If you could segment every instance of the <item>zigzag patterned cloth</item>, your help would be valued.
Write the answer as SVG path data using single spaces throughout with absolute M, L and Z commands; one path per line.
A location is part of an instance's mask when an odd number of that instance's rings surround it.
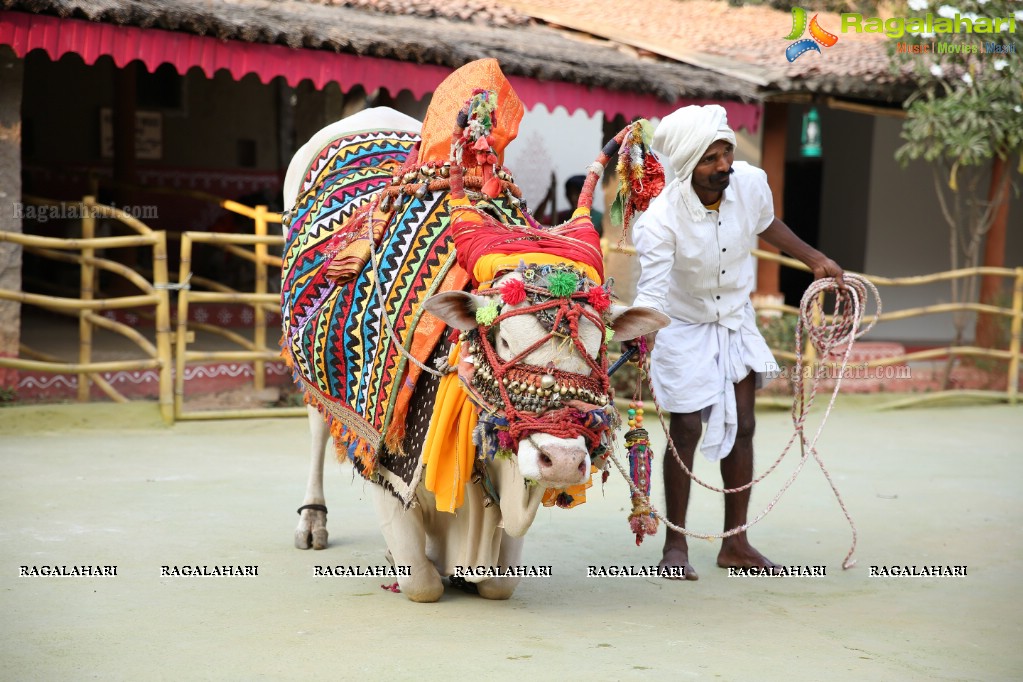
M 328 416 L 338 452 L 350 458 L 364 477 L 375 479 L 379 452 L 386 436 L 388 449 L 400 453 L 407 409 L 421 369 L 407 362 L 398 345 L 411 349 L 418 360 L 426 361 L 446 327 L 435 318 L 422 316 L 422 300 L 441 288 L 463 288 L 468 278 L 455 264 L 453 242 L 450 238 L 447 192 L 434 192 L 421 199 L 410 197 L 390 214 L 361 210 L 400 167 L 417 138 L 408 133 L 376 132 L 344 137 L 319 155 L 307 175 L 286 242 L 282 286 L 283 350 L 310 402 Z M 340 284 L 326 275 L 334 257 L 357 239 L 368 239 L 371 225 L 375 234 L 376 265 L 370 259 L 352 279 Z

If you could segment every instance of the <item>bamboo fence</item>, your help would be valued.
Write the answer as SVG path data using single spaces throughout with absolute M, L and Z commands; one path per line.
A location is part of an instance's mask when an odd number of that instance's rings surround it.
M 87 401 L 93 384 L 114 401 L 127 402 L 126 398 L 100 375 L 105 371 L 157 369 L 159 374 L 159 404 L 161 415 L 168 424 L 173 422 L 171 339 L 166 233 L 152 229 L 124 211 L 97 203 L 94 196 L 85 196 L 81 202 L 59 202 L 28 196 L 24 200 L 32 204 L 74 206 L 81 216 L 81 239 L 64 239 L 0 231 L 0 241 L 17 244 L 41 257 L 80 264 L 80 298 L 58 297 L 0 289 L 0 298 L 79 318 L 79 342 L 78 363 L 65 362 L 30 350 L 21 354 L 43 359 L 0 358 L 0 366 L 24 370 L 78 374 L 77 394 L 80 401 Z M 120 334 L 137 345 L 145 357 L 140 359 L 105 362 L 92 362 L 93 330 L 96 326 Z M 97 249 L 147 247 L 152 249 L 152 282 L 122 264 L 96 255 Z M 95 312 L 125 308 L 153 308 L 156 344 L 151 343 L 130 326 L 103 317 Z M 96 298 L 99 271 L 106 271 L 122 277 L 141 291 L 138 295 Z M 97 217 L 112 218 L 136 234 L 127 236 L 95 237 Z
M 265 364 L 280 359 L 276 341 L 268 348 L 266 334 L 266 313 L 279 309 L 279 294 L 269 292 L 268 273 L 280 270 L 282 258 L 269 254 L 269 247 L 284 244 L 280 233 L 268 234 L 268 225 L 281 223 L 281 216 L 262 206 L 253 207 L 196 193 L 196 198 L 216 201 L 224 209 L 253 220 L 254 234 L 231 234 L 190 231 L 180 234 L 179 283 L 168 283 L 166 233 L 153 230 L 121 210 L 96 203 L 92 195 L 71 203 L 82 209 L 82 239 L 60 239 L 0 231 L 0 240 L 15 243 L 42 257 L 79 264 L 81 270 L 79 299 L 0 290 L 0 299 L 12 300 L 79 318 L 79 362 L 66 362 L 23 348 L 20 358 L 0 358 L 0 367 L 79 374 L 78 400 L 88 400 L 91 383 L 116 402 L 127 400 L 104 379 L 100 373 L 121 370 L 154 369 L 159 370 L 159 405 L 164 421 L 304 415 L 306 408 L 278 408 L 206 411 L 185 410 L 185 371 L 189 364 L 222 361 L 253 362 L 255 390 L 265 388 Z M 1007 362 L 1006 391 L 948 390 L 921 394 L 886 405 L 899 407 L 956 397 L 979 398 L 1017 404 L 1023 327 L 1023 269 L 980 267 L 914 277 L 892 278 L 866 276 L 877 286 L 913 286 L 982 275 L 1005 277 L 1014 281 L 1011 308 L 976 303 L 936 304 L 882 313 L 880 321 L 900 320 L 928 314 L 967 311 L 1009 317 L 1010 338 L 1008 348 L 997 349 L 968 346 L 950 346 L 870 360 L 859 366 L 869 368 L 950 357 L 983 357 Z M 255 265 L 254 291 L 244 293 L 220 283 L 192 275 L 192 257 L 196 244 L 219 249 Z M 214 325 L 188 321 L 188 308 L 191 303 L 240 303 L 253 307 L 252 337 Z M 93 329 L 98 327 L 115 332 L 134 342 L 144 354 L 144 359 L 109 362 L 92 362 Z M 155 344 L 127 325 L 99 315 L 102 310 L 152 307 L 156 327 Z M 95 254 L 99 248 L 152 247 L 151 280 L 129 267 Z M 96 299 L 98 271 L 114 272 L 142 291 L 139 295 Z M 238 346 L 239 350 L 217 351 L 188 350 L 197 330 L 214 334 Z M 95 237 L 95 217 L 113 218 L 136 233 L 130 236 Z M 755 249 L 754 256 L 806 271 L 806 267 L 797 260 Z M 778 304 L 758 304 L 756 310 L 798 314 L 797 308 Z M 172 334 L 169 296 L 172 289 L 177 294 L 177 329 Z M 632 247 L 620 247 L 603 240 L 604 253 L 636 253 Z M 788 348 L 771 349 L 780 359 L 795 360 L 795 354 Z M 812 365 L 816 360 L 813 347 L 807 344 L 803 360 Z M 44 205 L 58 202 L 26 196 L 25 201 Z
M 1010 339 L 1006 349 L 985 348 L 976 346 L 948 346 L 906 353 L 867 361 L 857 366 L 869 368 L 904 364 L 908 362 L 960 357 L 978 357 L 1007 361 L 1006 391 L 952 389 L 923 393 L 881 405 L 887 408 L 903 407 L 955 398 L 985 399 L 1016 404 L 1019 399 L 1021 340 L 1023 333 L 1023 267 L 1009 268 L 980 266 L 926 275 L 894 278 L 867 275 L 863 276 L 877 286 L 909 287 L 985 275 L 1003 277 L 1013 281 L 1011 308 L 971 302 L 933 304 L 914 308 L 883 312 L 878 318 L 879 322 L 901 320 L 933 314 L 963 311 L 991 314 L 1009 318 Z M 777 262 L 784 266 L 809 271 L 801 261 L 755 248 L 753 253 L 758 259 Z M 799 315 L 798 308 L 781 304 L 757 303 L 757 311 L 771 311 Z M 602 239 L 604 254 L 618 252 L 635 255 L 635 247 L 614 245 Z M 802 355 L 806 364 L 818 362 L 814 347 L 807 341 Z M 795 360 L 795 353 L 787 348 L 772 348 L 773 353 L 780 358 Z M 834 368 L 838 364 L 834 362 L 819 362 L 822 366 Z
M 189 285 L 182 286 L 178 294 L 174 400 L 174 416 L 181 420 L 244 418 L 263 416 L 292 416 L 305 413 L 305 408 L 276 408 L 233 410 L 185 411 L 185 369 L 190 362 L 232 361 L 253 362 L 254 371 L 254 390 L 265 388 L 265 363 L 281 359 L 275 342 L 272 348 L 267 347 L 266 328 L 266 312 L 279 310 L 281 296 L 268 290 L 268 268 L 275 268 L 278 273 L 282 265 L 281 258 L 268 254 L 268 246 L 283 246 L 283 235 L 268 235 L 268 224 L 281 222 L 280 214 L 270 212 L 262 205 L 251 208 L 232 201 L 222 201 L 221 207 L 254 220 L 254 234 L 248 235 L 188 231 L 182 234 L 179 281 L 183 283 L 196 282 L 191 273 L 193 244 L 211 245 L 255 265 L 254 292 L 241 292 L 221 284 L 206 287 L 212 291 L 192 291 Z M 192 303 L 243 303 L 254 307 L 252 340 L 237 333 L 212 325 L 188 321 L 188 306 Z M 241 350 L 225 351 L 189 351 L 188 346 L 194 339 L 195 328 L 216 334 L 240 346 Z

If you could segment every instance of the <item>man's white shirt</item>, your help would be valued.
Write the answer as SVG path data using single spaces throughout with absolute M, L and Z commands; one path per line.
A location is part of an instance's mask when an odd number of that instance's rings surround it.
M 692 323 L 717 322 L 731 330 L 739 329 L 756 280 L 751 250 L 757 245 L 757 238 L 774 220 L 773 200 L 765 171 L 738 160 L 718 210 L 707 210 L 702 220 L 694 221 L 682 201 L 683 184 L 671 181 L 635 224 L 632 234 L 642 268 L 634 304 L 654 308 L 677 320 Z

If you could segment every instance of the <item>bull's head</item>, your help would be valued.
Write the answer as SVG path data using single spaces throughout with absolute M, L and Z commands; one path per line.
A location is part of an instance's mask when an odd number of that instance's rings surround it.
M 600 457 L 609 445 L 617 415 L 609 399 L 606 351 L 607 340 L 627 341 L 662 328 L 670 320 L 663 314 L 647 308 L 610 305 L 606 291 L 567 265 L 521 265 L 477 293 L 447 292 L 431 297 L 425 304 L 428 310 L 451 326 L 463 330 L 459 372 L 466 390 L 482 412 L 480 446 L 516 456 L 521 476 L 544 487 L 562 488 L 587 481 L 594 457 Z

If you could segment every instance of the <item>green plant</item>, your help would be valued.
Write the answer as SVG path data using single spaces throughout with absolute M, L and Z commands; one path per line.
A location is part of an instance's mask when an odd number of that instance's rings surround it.
M 799 317 L 790 313 L 784 313 L 779 316 L 773 316 L 757 315 L 757 322 L 758 328 L 772 351 L 778 351 L 795 352 L 795 335 Z M 779 367 L 786 370 L 792 363 L 779 359 Z
M 903 144 L 894 155 L 903 167 L 916 160 L 930 162 L 939 205 L 950 230 L 950 269 L 976 267 L 980 262 L 982 244 L 1000 205 L 1008 199 L 1012 171 L 1002 173 L 998 186 L 990 186 L 986 174 L 994 159 L 1023 171 L 1023 65 L 1019 56 L 1023 44 L 1013 31 L 941 33 L 933 36 L 919 30 L 891 43 L 893 70 L 913 76 L 918 90 L 906 103 L 907 114 L 902 131 Z M 987 24 L 1003 26 L 1007 19 L 1017 17 L 1018 3 L 1007 0 L 960 0 L 955 6 L 924 0 L 909 0 L 905 5 L 907 20 L 931 15 L 932 20 L 987 20 Z M 968 303 L 977 300 L 977 278 L 951 279 L 952 303 Z M 966 310 L 953 313 L 954 345 L 962 345 L 970 315 Z M 900 51 L 899 45 L 919 44 L 920 52 Z M 952 361 L 951 357 L 946 369 L 946 386 L 951 376 Z M 949 44 L 957 48 L 948 52 Z

